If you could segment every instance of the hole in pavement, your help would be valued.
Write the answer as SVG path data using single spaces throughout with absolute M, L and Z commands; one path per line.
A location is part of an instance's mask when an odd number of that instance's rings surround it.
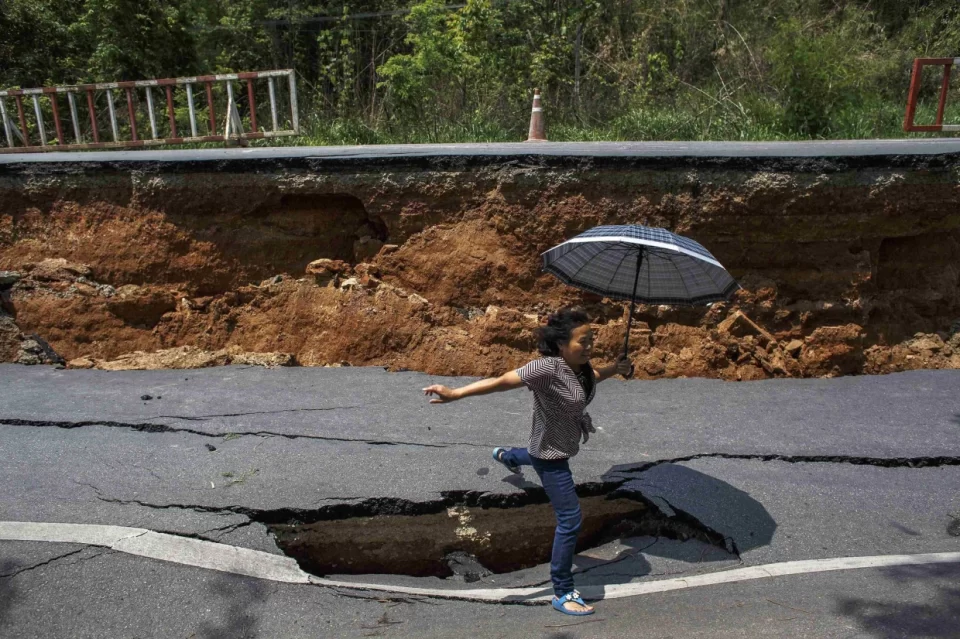
M 442 501 L 418 503 L 395 500 L 371 500 L 355 505 L 339 505 L 311 512 L 308 518 L 303 512 L 287 520 L 267 523 L 280 548 L 306 571 L 320 576 L 334 574 L 399 574 L 420 577 L 450 577 L 456 575 L 472 582 L 490 573 L 508 573 L 549 562 L 556 523 L 554 514 L 542 489 L 532 489 L 521 495 L 502 495 L 469 492 L 445 493 Z M 680 510 L 668 515 L 638 492 L 618 489 L 619 484 L 578 485 L 583 521 L 576 551 L 580 552 L 624 538 L 647 535 L 682 540 L 695 539 L 732 553 L 738 552 L 730 540 Z

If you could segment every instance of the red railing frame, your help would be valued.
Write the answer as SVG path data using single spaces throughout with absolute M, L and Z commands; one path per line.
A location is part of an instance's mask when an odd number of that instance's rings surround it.
M 960 125 L 943 125 L 943 118 L 950 84 L 952 68 L 955 65 L 960 65 L 960 58 L 918 58 L 914 61 L 903 129 L 907 132 L 960 132 Z M 943 74 L 935 123 L 931 125 L 919 125 L 914 122 L 918 99 L 921 86 L 921 79 L 922 69 L 927 66 L 943 66 Z
M 26 153 L 154 146 L 201 142 L 219 142 L 269 138 L 296 135 L 300 133 L 294 70 L 290 69 L 172 78 L 21 89 L 0 90 L 0 100 L 12 100 L 16 107 L 16 121 L 11 109 L 6 120 L 0 123 L 0 153 Z M 237 130 L 222 135 L 218 133 L 212 87 L 217 82 L 246 83 L 250 130 Z M 94 91 L 115 91 L 127 99 L 127 119 L 130 126 L 130 140 L 102 141 L 95 114 Z M 160 87 L 166 95 L 167 117 L 170 136 L 164 137 L 144 138 L 137 126 L 137 109 L 134 104 L 134 92 Z M 190 108 L 190 137 L 184 136 L 177 124 L 172 91 L 184 85 L 190 90 L 197 87 L 206 93 L 210 131 L 215 134 L 200 135 L 196 132 L 195 109 L 192 102 Z M 56 144 L 43 141 L 37 145 L 27 135 L 27 119 L 23 103 L 23 96 L 48 98 L 50 102 L 56 133 Z M 257 107 L 254 89 L 254 80 L 265 80 L 269 81 L 272 130 L 259 126 L 256 111 Z M 278 79 L 289 83 L 288 99 L 290 128 L 279 129 L 277 124 L 278 104 L 275 100 L 275 83 Z M 93 143 L 79 140 L 79 122 L 73 100 L 85 93 Z M 68 94 L 71 108 L 69 121 L 74 127 L 76 142 L 67 142 L 57 99 L 58 94 Z M 155 115 L 151 105 L 148 119 L 153 136 L 157 136 Z M 111 109 L 111 121 L 115 138 L 116 116 Z M 20 144 L 15 146 L 15 136 L 22 136 Z M 224 121 L 230 120 L 230 114 L 226 112 Z

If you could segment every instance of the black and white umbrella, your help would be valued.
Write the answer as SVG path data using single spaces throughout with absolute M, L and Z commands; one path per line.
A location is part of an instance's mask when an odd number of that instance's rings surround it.
M 614 225 L 595 227 L 543 253 L 543 268 L 567 284 L 605 297 L 631 301 L 624 351 L 625 355 L 629 345 L 629 335 L 636 303 L 689 306 L 727 300 L 740 286 L 710 252 L 697 242 L 662 229 L 635 225 Z

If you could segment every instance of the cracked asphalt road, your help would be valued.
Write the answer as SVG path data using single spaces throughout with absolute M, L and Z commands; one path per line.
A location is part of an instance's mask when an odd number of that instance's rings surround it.
M 267 518 L 319 512 L 382 500 L 413 505 L 440 501 L 453 490 L 504 496 L 521 495 L 536 477 L 512 477 L 489 460 L 490 447 L 524 444 L 531 402 L 526 390 L 431 407 L 419 390 L 431 382 L 464 383 L 415 373 L 388 374 L 380 368 L 272 369 L 232 367 L 191 371 L 104 372 L 1 365 L 0 387 L 0 520 L 122 525 L 184 535 L 280 554 L 263 521 Z M 733 540 L 739 556 L 699 542 L 638 536 L 578 555 L 579 585 L 627 583 L 802 559 L 960 551 L 960 397 L 960 371 L 920 371 L 889 376 L 731 383 L 697 379 L 648 382 L 605 381 L 590 409 L 598 429 L 572 466 L 578 483 L 616 482 L 640 491 L 668 515 L 677 510 Z M 600 602 L 598 615 L 581 624 L 541 606 L 507 606 L 399 597 L 261 581 L 74 544 L 0 541 L 0 637 L 230 637 L 453 636 L 636 637 L 638 626 L 650 637 L 960 637 L 960 567 L 955 565 L 861 570 L 785 577 Z M 473 588 L 545 584 L 549 568 L 540 566 L 515 573 L 486 577 Z M 395 576 L 346 576 L 343 580 L 448 588 L 462 586 L 449 580 Z

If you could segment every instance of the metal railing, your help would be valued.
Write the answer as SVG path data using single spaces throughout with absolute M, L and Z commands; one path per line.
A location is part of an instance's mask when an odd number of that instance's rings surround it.
M 960 64 L 960 58 L 918 58 L 914 60 L 906 113 L 903 127 L 904 131 L 933 132 L 960 132 L 960 124 L 943 124 L 943 120 L 947 97 L 950 85 L 952 67 Z M 943 66 L 943 72 L 935 122 L 933 125 L 918 125 L 914 122 L 918 99 L 921 87 L 921 79 L 922 71 L 925 66 Z
M 0 153 L 38 152 L 155 146 L 202 142 L 236 141 L 298 135 L 299 129 L 295 75 L 293 69 L 122 82 L 102 83 L 0 91 L 0 112 L 7 148 L 0 148 Z M 259 127 L 255 81 L 265 81 L 270 107 L 270 129 Z M 163 89 L 166 105 L 166 122 L 158 122 L 154 89 Z M 206 123 L 199 116 L 194 86 L 203 87 L 206 101 Z M 246 128 L 237 103 L 245 98 L 234 94 L 235 82 L 246 82 L 245 102 Z M 60 104 L 62 95 L 66 96 L 72 136 L 70 141 L 61 117 Z M 117 90 L 126 95 L 126 115 L 119 117 L 114 95 Z M 105 115 L 109 126 L 111 141 L 102 141 L 101 121 Z M 145 103 L 149 137 L 142 136 L 142 125 L 138 125 L 138 115 L 142 118 Z M 56 139 L 51 142 L 47 126 L 47 113 L 52 119 Z M 89 127 L 80 117 L 81 105 L 85 103 L 89 118 Z M 286 97 L 282 95 L 282 77 L 287 79 Z M 32 114 L 24 105 L 26 97 L 32 102 Z M 218 129 L 218 116 L 223 115 L 223 132 Z M 227 101 L 219 113 L 216 106 Z M 98 108 L 105 100 L 106 112 Z M 180 135 L 188 128 L 190 136 Z M 280 109 L 283 102 L 290 109 Z

